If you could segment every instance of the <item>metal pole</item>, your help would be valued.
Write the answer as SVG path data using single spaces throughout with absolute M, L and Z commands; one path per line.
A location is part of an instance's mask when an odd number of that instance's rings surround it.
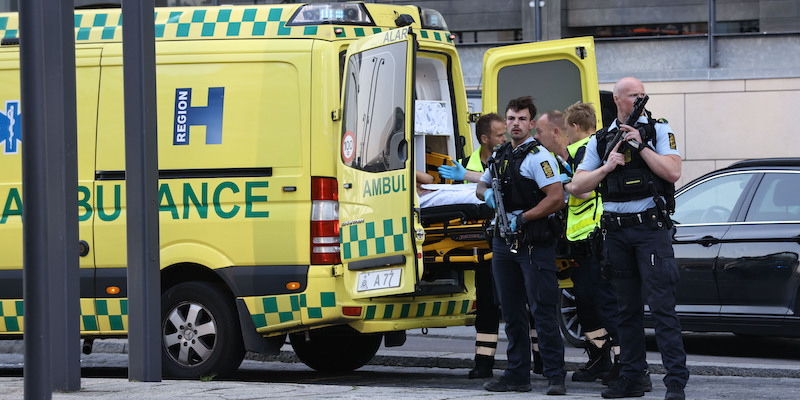
M 22 177 L 24 210 L 23 239 L 23 288 L 25 324 L 24 343 L 25 348 L 24 389 L 26 399 L 50 399 L 53 390 L 70 391 L 80 390 L 78 239 L 77 200 L 77 139 L 73 10 L 73 2 L 56 0 L 31 0 L 20 3 L 20 43 L 21 119 L 24 148 L 22 152 Z
M 130 348 L 128 378 L 135 381 L 156 382 L 161 381 L 160 286 L 160 269 L 158 219 L 158 177 L 156 127 L 156 91 L 154 5 L 153 0 L 123 0 L 123 63 L 124 85 L 126 184 L 127 228 L 127 272 L 129 315 L 128 339 Z
M 714 36 L 716 28 L 716 17 L 715 0 L 709 0 L 709 8 L 708 31 L 709 62 L 709 68 L 716 68 L 718 64 L 716 57 L 715 38 Z
M 534 41 L 538 42 L 542 40 L 542 23 L 541 8 L 541 4 L 540 0 L 533 0 L 532 2 L 534 5 L 534 12 L 535 28 Z

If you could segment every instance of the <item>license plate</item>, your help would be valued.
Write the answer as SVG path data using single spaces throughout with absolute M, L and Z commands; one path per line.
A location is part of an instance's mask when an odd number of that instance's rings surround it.
M 379 270 L 359 273 L 357 291 L 360 292 L 380 289 L 400 287 L 402 268 L 393 268 L 391 269 Z

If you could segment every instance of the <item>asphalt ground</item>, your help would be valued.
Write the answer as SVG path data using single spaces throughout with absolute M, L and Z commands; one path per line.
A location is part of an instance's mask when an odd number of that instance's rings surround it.
M 406 376 L 400 383 L 387 380 L 372 385 L 356 379 L 350 382 L 348 377 L 327 378 L 303 378 L 315 373 L 301 364 L 287 344 L 278 356 L 267 357 L 249 352 L 240 370 L 263 369 L 288 370 L 287 375 L 266 382 L 213 380 L 207 381 L 190 381 L 132 382 L 126 379 L 101 377 L 81 378 L 81 391 L 66 393 L 53 393 L 53 399 L 165 399 L 183 398 L 204 399 L 317 398 L 368 399 L 382 398 L 475 399 L 490 396 L 494 399 L 517 398 L 536 399 L 551 398 L 541 394 L 546 387 L 546 380 L 533 374 L 533 393 L 492 393 L 482 390 L 478 381 L 465 379 L 466 373 L 472 366 L 472 348 L 461 345 L 441 351 L 395 348 L 381 348 L 371 363 L 352 374 L 374 374 L 390 376 L 401 374 Z M 687 389 L 687 399 L 800 399 L 800 360 L 786 359 L 758 359 L 735 357 L 697 357 L 689 355 L 688 365 L 692 376 Z M 444 329 L 430 329 L 424 336 L 421 330 L 410 331 L 407 344 L 423 340 L 439 340 L 441 344 L 461 339 L 465 343 L 474 339 L 474 327 L 453 327 Z M 128 351 L 127 341 L 122 339 L 95 340 L 93 352 L 96 356 L 124 358 Z M 648 352 L 648 361 L 653 378 L 654 391 L 646 394 L 645 399 L 661 399 L 665 395 L 661 381 L 664 371 L 657 353 Z M 0 376 L 0 399 L 22 399 L 24 395 L 24 377 Z M 588 384 L 571 382 L 568 375 L 566 399 L 598 399 L 601 388 L 597 383 Z M 21 368 L 23 341 L 0 341 L 0 360 L 18 360 Z M 565 360 L 567 369 L 572 372 L 584 364 L 587 358 L 580 349 L 567 348 Z M 499 376 L 505 363 L 504 338 L 501 332 L 499 351 L 496 357 L 495 376 Z

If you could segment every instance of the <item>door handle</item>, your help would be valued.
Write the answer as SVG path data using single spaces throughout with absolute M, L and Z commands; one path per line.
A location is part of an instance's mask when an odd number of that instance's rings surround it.
M 344 189 L 351 189 L 352 187 L 352 183 L 344 183 L 343 186 Z
M 719 239 L 712 236 L 705 236 L 699 240 L 698 239 L 698 243 L 705 247 L 709 247 L 715 244 L 719 243 Z

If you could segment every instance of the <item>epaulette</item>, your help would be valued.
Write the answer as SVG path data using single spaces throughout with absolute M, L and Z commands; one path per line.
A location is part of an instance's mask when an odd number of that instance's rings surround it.
M 660 118 L 656 120 L 656 122 L 666 124 L 668 124 L 668 121 L 664 118 Z
M 533 154 L 535 154 L 539 152 L 539 147 L 541 143 L 534 139 L 534 140 L 523 145 L 523 147 L 519 149 L 522 152 L 529 152 Z

